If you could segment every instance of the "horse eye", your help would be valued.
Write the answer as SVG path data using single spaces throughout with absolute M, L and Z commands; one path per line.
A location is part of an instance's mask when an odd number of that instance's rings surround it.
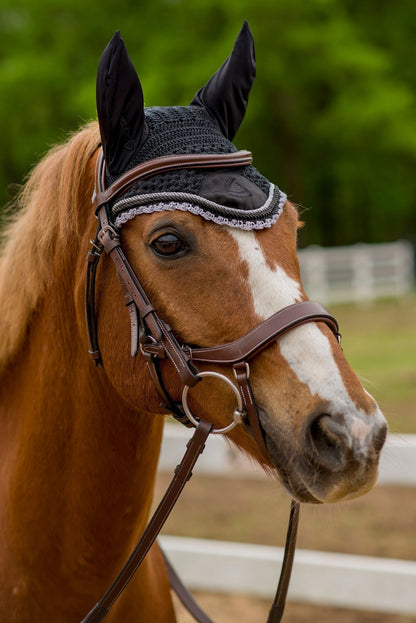
M 172 233 L 165 233 L 160 236 L 154 240 L 151 244 L 154 251 L 159 255 L 165 257 L 173 256 L 178 255 L 185 252 L 188 246 L 176 235 Z

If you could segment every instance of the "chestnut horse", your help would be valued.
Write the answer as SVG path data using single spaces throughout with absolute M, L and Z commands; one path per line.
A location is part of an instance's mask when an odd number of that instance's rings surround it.
M 105 157 L 104 183 L 107 187 L 137 164 L 162 155 L 197 153 L 235 153 L 231 141 L 243 117 L 255 69 L 251 33 L 245 23 L 229 58 L 187 107 L 144 109 L 140 83 L 118 33 L 103 53 L 96 82 L 99 124 L 91 123 L 48 154 L 33 171 L 18 199 L 20 209 L 5 229 L 0 266 L 0 493 L 0 620 L 12 623 L 75 623 L 81 620 L 112 582 L 145 527 L 150 510 L 165 413 L 142 354 L 130 355 L 131 330 L 113 261 L 104 254 L 97 268 L 95 300 L 98 345 L 103 366 L 94 366 L 89 356 L 84 314 L 85 258 L 98 225 L 91 204 L 100 143 Z M 209 347 L 234 341 L 286 306 L 307 299 L 301 284 L 296 250 L 298 214 L 283 194 L 248 164 L 236 169 L 189 170 L 158 174 L 126 190 L 108 207 L 117 221 L 123 248 L 153 305 L 181 343 Z M 364 389 L 346 361 L 338 341 L 325 323 L 312 321 L 297 327 L 269 345 L 251 361 L 251 384 L 268 453 L 261 452 L 248 425 L 234 427 L 228 438 L 278 476 L 290 496 L 300 502 L 336 502 L 363 494 L 376 483 L 379 455 L 386 433 L 386 423 L 374 400 Z M 107 620 L 126 623 L 175 621 L 164 560 L 155 544 Z M 192 412 L 219 427 L 226 426 L 235 407 L 235 395 L 224 383 L 205 378 L 188 393 Z M 184 388 L 169 359 L 160 360 L 160 372 L 168 395 L 178 404 Z M 234 377 L 220 365 L 205 364 L 197 367 Z

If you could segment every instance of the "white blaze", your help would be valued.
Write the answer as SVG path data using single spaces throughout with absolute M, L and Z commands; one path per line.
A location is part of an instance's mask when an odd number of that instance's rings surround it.
M 357 408 L 347 392 L 333 354 L 330 342 L 315 323 L 311 322 L 297 327 L 279 338 L 280 352 L 300 381 L 307 385 L 312 395 L 319 395 L 323 401 L 331 402 L 334 413 L 350 414 L 353 420 L 355 416 L 366 419 L 368 417 L 363 410 Z M 262 319 L 266 319 L 281 309 L 300 300 L 300 284 L 292 278 L 278 265 L 273 270 L 267 263 L 254 232 L 234 229 L 229 229 L 231 234 L 238 244 L 241 259 L 247 263 L 249 273 L 248 284 L 251 290 L 255 311 Z M 358 437 L 363 438 L 363 429 L 357 425 L 355 429 Z
M 241 259 L 246 262 L 249 272 L 248 284 L 251 290 L 256 314 L 264 320 L 283 308 L 301 300 L 300 289 L 300 284 L 288 276 L 284 270 L 278 265 L 273 270 L 267 263 L 260 246 L 256 239 L 254 232 L 234 229 L 230 229 L 231 234 L 238 243 Z

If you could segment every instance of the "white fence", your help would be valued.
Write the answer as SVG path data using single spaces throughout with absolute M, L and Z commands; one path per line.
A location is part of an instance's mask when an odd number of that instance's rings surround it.
M 299 251 L 299 255 L 302 278 L 305 290 L 310 298 L 326 303 L 355 302 L 368 301 L 386 297 L 400 297 L 409 293 L 414 287 L 415 278 L 414 271 L 414 251 L 412 245 L 405 240 L 392 243 L 378 244 L 365 244 L 361 243 L 346 247 L 325 248 L 317 246 L 311 246 Z
M 288 599 L 298 602 L 402 614 L 416 615 L 416 562 L 410 561 L 348 555 L 344 554 L 297 550 Z M 191 589 L 222 592 L 237 592 L 269 598 L 273 598 L 283 553 L 282 548 L 176 537 L 164 535 L 159 540 L 182 578 Z M 194 471 L 200 474 L 245 478 L 267 478 L 262 471 L 219 436 L 212 436 L 208 439 L 207 446 Z M 416 486 L 416 435 L 390 436 L 383 451 L 380 467 L 380 484 Z M 163 439 L 159 470 L 171 472 L 182 457 L 191 432 L 175 425 L 167 425 Z
M 266 478 L 263 470 L 234 446 L 226 442 L 222 435 L 210 435 L 205 451 L 200 457 L 194 470 L 195 474 L 241 478 Z M 416 487 L 416 435 L 395 435 L 389 434 L 381 455 L 379 485 L 399 486 L 403 485 Z M 171 472 L 179 462 L 185 450 L 186 443 L 193 431 L 175 424 L 166 424 L 163 439 L 159 467 L 160 471 Z
M 296 553 L 288 596 L 289 601 L 319 605 L 401 614 L 416 614 L 416 563 L 398 560 L 311 551 L 298 549 Z M 284 549 L 275 547 L 175 537 L 164 535 L 158 539 L 181 578 L 191 590 L 228 593 L 232 592 L 272 599 L 275 592 Z

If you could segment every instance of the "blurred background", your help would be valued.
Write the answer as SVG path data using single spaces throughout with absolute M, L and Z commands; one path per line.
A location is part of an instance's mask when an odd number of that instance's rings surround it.
M 255 0 L 89 0 L 2 0 L 0 10 L 0 129 L 1 135 L 0 202 L 2 206 L 33 164 L 48 147 L 95 116 L 95 75 L 100 54 L 116 29 L 120 29 L 143 85 L 147 105 L 187 104 L 227 56 L 244 19 L 248 20 L 255 37 L 258 73 L 245 122 L 236 138 L 237 146 L 252 149 L 257 167 L 285 190 L 292 199 L 306 210 L 307 227 L 301 235 L 301 245 L 316 244 L 331 245 L 350 244 L 358 241 L 383 242 L 404 238 L 415 241 L 416 229 L 416 89 L 416 4 L 410 0 L 393 3 L 386 0 Z
M 255 167 L 280 186 L 298 206 L 305 227 L 300 231 L 301 265 L 308 295 L 328 305 L 340 322 L 345 353 L 389 418 L 390 430 L 406 439 L 405 434 L 416 433 L 416 298 L 414 292 L 414 251 L 416 240 L 416 5 L 413 1 L 365 0 L 99 0 L 1 0 L 0 13 L 0 214 L 34 165 L 48 149 L 95 116 L 95 76 L 100 55 L 116 29 L 120 30 L 142 82 L 146 105 L 186 105 L 228 55 L 244 19 L 248 20 L 256 42 L 257 74 L 245 121 L 235 140 L 237 147 L 253 151 Z M 338 510 L 310 511 L 301 529 L 301 547 L 415 560 L 416 501 L 413 487 L 382 485 L 362 500 L 341 505 Z M 276 486 L 263 491 L 259 485 L 239 487 L 223 478 L 223 484 L 202 478 L 201 484 L 168 528 L 172 533 L 276 544 L 276 530 L 282 540 L 286 515 L 279 516 L 283 495 L 277 498 L 275 509 L 264 511 L 276 493 Z M 403 616 L 323 610 L 315 613 L 308 607 L 305 611 L 289 610 L 288 621 L 365 621 L 416 622 L 416 615 Z M 240 622 L 264 620 L 246 603 L 238 608 Z M 213 514 L 207 520 L 207 494 L 212 491 Z M 192 515 L 198 508 L 204 510 L 204 518 Z M 230 515 L 229 499 L 236 513 Z

